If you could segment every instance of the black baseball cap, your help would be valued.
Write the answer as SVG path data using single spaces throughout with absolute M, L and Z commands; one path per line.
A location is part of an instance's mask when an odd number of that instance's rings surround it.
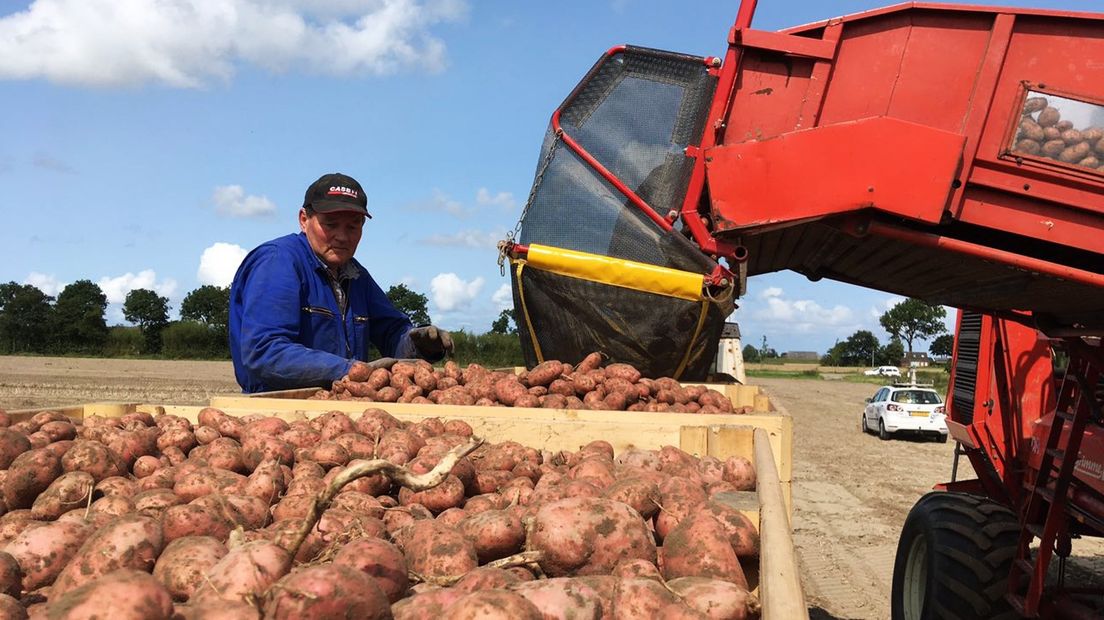
M 319 212 L 353 211 L 371 217 L 366 208 L 367 204 L 367 198 L 360 184 L 350 176 L 339 173 L 330 173 L 322 176 L 308 187 L 304 199 L 303 208 L 311 207 L 314 211 Z

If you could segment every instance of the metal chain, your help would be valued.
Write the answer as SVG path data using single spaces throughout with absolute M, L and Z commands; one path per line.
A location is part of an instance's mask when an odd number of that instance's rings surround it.
M 532 188 L 514 229 L 507 235 L 505 240 L 498 244 L 499 251 L 498 264 L 501 275 L 505 277 L 506 248 L 515 242 L 521 230 L 525 218 L 534 201 L 537 192 L 543 181 L 544 175 L 552 161 L 559 146 L 562 141 L 562 129 L 554 133 L 554 138 L 536 174 Z

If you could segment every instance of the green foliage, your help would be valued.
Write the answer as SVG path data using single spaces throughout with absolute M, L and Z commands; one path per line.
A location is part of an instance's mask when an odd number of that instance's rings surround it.
M 765 334 L 762 338 L 762 344 L 759 350 L 760 354 L 760 359 L 765 362 L 768 359 L 779 358 L 780 356 L 776 350 L 768 345 L 767 338 Z
M 894 337 L 888 344 L 879 349 L 875 365 L 889 365 L 900 366 L 905 354 L 904 347 L 900 339 Z
M 161 331 L 162 346 L 161 353 L 163 357 L 174 359 L 224 359 L 229 357 L 228 345 L 225 334 L 224 328 L 190 320 L 172 322 Z
M 477 335 L 462 330 L 451 332 L 455 348 L 454 355 L 456 360 L 461 364 L 478 363 L 489 368 L 496 368 L 520 366 L 525 365 L 518 336 L 514 335 L 489 332 Z
M 918 339 L 926 340 L 947 331 L 943 321 L 946 315 L 946 311 L 942 306 L 932 305 L 918 299 L 909 299 L 896 305 L 881 316 L 880 322 L 884 329 L 895 338 L 902 339 L 907 345 L 907 350 L 910 355 L 913 351 L 913 342 Z
M 837 342 L 822 359 L 822 364 L 837 366 L 857 366 L 872 365 L 880 347 L 877 337 L 871 332 L 867 330 L 859 330 L 842 342 Z
M 10 283 L 0 284 L 0 351 L 7 353 L 23 353 L 46 352 L 48 343 L 48 335 L 51 327 L 53 308 L 50 303 L 53 299 L 34 286 Z
M 742 353 L 743 359 L 745 363 L 756 363 L 760 361 L 760 353 L 758 349 L 752 345 L 748 344 L 743 347 Z
M 140 355 L 143 349 L 144 339 L 138 327 L 114 326 L 109 328 L 107 338 L 103 350 L 103 354 L 108 357 L 132 357 Z
M 220 330 L 224 335 L 227 331 L 229 315 L 230 292 L 229 287 L 219 287 L 211 285 L 204 285 L 188 293 L 183 300 L 180 309 L 180 315 L 182 320 L 198 322 Z
M 60 353 L 77 353 L 97 355 L 101 353 L 108 338 L 108 329 L 104 315 L 107 305 L 106 297 L 100 287 L 89 280 L 79 280 L 66 286 L 60 293 L 54 306 L 51 334 L 53 342 L 53 350 Z
M 428 300 L 426 296 L 412 290 L 402 283 L 390 287 L 386 294 L 389 299 L 396 308 L 408 315 L 415 326 L 420 326 L 432 324 L 428 310 Z
M 492 324 L 490 332 L 497 334 L 518 334 L 517 329 L 514 309 L 503 309 L 496 320 Z
M 126 320 L 137 325 L 141 332 L 145 341 L 143 353 L 156 353 L 160 351 L 161 345 L 161 333 L 168 324 L 168 314 L 169 306 L 167 298 L 158 295 L 154 291 L 147 289 L 134 289 L 127 294 L 124 302 L 123 313 Z
M 935 338 L 932 342 L 929 348 L 930 355 L 940 357 L 949 357 L 953 354 L 954 336 L 950 334 L 944 334 Z

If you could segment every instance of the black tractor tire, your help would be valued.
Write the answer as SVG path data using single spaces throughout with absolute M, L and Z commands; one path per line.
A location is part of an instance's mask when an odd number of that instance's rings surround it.
M 889 432 L 886 431 L 884 421 L 880 419 L 879 420 L 878 435 L 880 439 L 884 441 L 890 439 L 891 436 Z
M 942 619 L 965 620 L 1011 620 L 1019 617 L 1004 599 L 1009 572 L 1014 558 L 1020 530 L 1017 518 L 1009 509 L 987 498 L 960 493 L 932 492 L 921 498 L 909 513 L 901 533 L 894 566 L 891 601 L 892 620 L 929 620 Z

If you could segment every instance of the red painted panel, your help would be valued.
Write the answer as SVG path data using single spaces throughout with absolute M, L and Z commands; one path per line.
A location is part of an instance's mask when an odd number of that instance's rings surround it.
M 820 124 L 828 124 L 887 114 L 909 35 L 909 19 L 907 14 L 897 13 L 863 22 L 855 22 L 846 24 L 832 75 L 828 87 Z
M 912 24 L 897 80 L 887 115 L 949 131 L 961 132 L 974 94 L 979 68 L 988 43 L 994 16 L 982 14 L 951 14 L 944 12 L 917 12 L 913 13 Z M 840 57 L 839 62 L 861 62 L 857 59 Z
M 737 78 L 736 93 L 727 120 L 727 127 L 724 142 L 729 143 L 768 138 L 793 130 L 801 125 L 800 113 L 814 63 L 810 58 L 786 58 L 777 54 L 765 53 L 748 49 L 741 60 L 740 71 Z
M 962 136 L 912 123 L 881 117 L 790 133 L 772 139 L 719 146 L 705 152 L 716 230 L 786 224 L 864 208 L 872 208 L 931 223 L 938 222 L 952 188 L 950 184 L 962 153 Z

